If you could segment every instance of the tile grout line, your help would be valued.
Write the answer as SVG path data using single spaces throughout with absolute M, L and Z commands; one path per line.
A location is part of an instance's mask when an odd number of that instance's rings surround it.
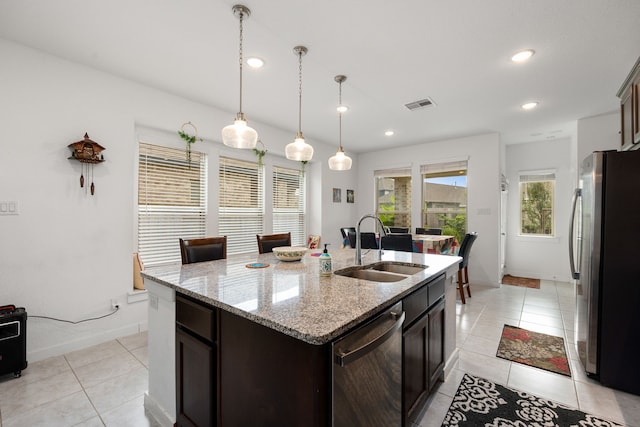
M 66 362 L 69 366 L 73 374 L 81 388 L 83 392 L 99 419 L 103 426 L 107 426 L 102 417 L 100 413 L 95 406 L 93 402 L 87 393 L 84 386 L 78 377 L 74 369 L 69 362 L 65 354 L 63 356 Z M 94 417 L 92 417 L 82 421 L 80 422 L 84 422 Z

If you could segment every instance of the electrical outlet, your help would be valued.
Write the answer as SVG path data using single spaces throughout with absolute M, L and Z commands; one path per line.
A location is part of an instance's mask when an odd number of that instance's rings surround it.
M 116 299 L 111 299 L 111 306 L 113 310 L 115 310 L 120 308 L 120 305 Z

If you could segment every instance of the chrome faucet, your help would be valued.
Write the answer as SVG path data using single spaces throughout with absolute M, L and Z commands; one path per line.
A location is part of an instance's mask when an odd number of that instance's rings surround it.
M 380 231 L 380 237 L 386 236 L 386 232 L 383 224 L 379 217 L 372 214 L 366 214 L 360 218 L 357 224 L 356 231 L 356 240 L 355 265 L 362 265 L 361 240 L 361 234 L 360 229 L 361 223 L 365 218 L 369 218 L 377 220 L 377 225 L 379 225 Z M 382 252 L 382 244 L 381 240 L 378 244 L 378 259 L 381 260 Z

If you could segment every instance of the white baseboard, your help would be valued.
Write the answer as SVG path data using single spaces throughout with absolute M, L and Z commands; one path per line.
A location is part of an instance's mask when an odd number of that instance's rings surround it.
M 444 371 L 444 376 L 445 380 L 451 372 L 456 366 L 458 362 L 459 358 L 459 349 L 456 347 L 448 359 L 445 364 Z
M 45 359 L 49 357 L 58 356 L 62 354 L 100 344 L 107 341 L 147 330 L 148 324 L 146 320 L 143 322 L 136 322 L 106 331 L 94 334 L 71 341 L 67 341 L 60 344 L 38 349 L 34 351 L 27 351 L 27 359 L 30 363 Z
M 144 396 L 144 404 L 145 410 L 160 426 L 165 427 L 173 427 L 175 423 L 176 419 L 170 414 L 169 414 L 146 392 Z

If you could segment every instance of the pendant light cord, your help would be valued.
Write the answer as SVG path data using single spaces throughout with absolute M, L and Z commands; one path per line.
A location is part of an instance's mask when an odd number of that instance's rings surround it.
M 239 84 L 240 89 L 239 110 L 240 115 L 242 118 L 242 100 L 243 78 L 243 23 L 244 13 L 240 12 L 239 16 L 240 24 L 240 32 L 239 55 L 239 74 L 240 86 Z
M 342 137 L 342 109 L 339 112 L 339 151 L 343 151 L 341 143 Z M 342 108 L 342 81 L 341 79 L 339 82 L 339 107 Z
M 303 53 L 301 49 L 298 53 L 299 57 L 299 125 L 298 132 L 300 136 L 302 134 L 301 129 L 301 120 L 302 98 L 302 55 Z

